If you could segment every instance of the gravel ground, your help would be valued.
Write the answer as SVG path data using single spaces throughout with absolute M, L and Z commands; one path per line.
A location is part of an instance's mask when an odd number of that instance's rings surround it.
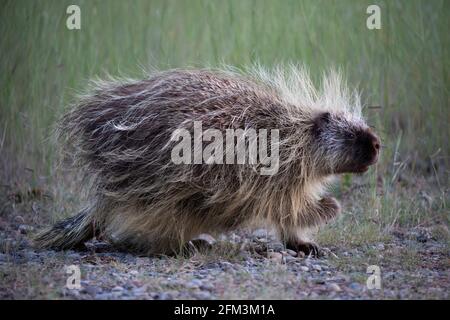
M 105 243 L 94 241 L 87 243 L 85 251 L 36 251 L 31 246 L 30 239 L 35 230 L 32 226 L 20 223 L 20 219 L 9 221 L 2 219 L 0 223 L 1 230 L 0 277 L 0 299 L 38 298 L 61 299 L 366 299 L 389 299 L 428 298 L 449 299 L 450 255 L 448 246 L 435 240 L 425 229 L 397 230 L 388 241 L 353 247 L 333 247 L 323 248 L 324 255 L 320 258 L 309 257 L 283 248 L 271 234 L 261 229 L 254 231 L 244 230 L 220 237 L 209 251 L 198 253 L 189 258 L 179 257 L 142 257 L 116 251 Z M 80 266 L 81 275 L 81 289 L 69 289 L 66 285 L 68 277 L 66 267 L 70 265 Z M 370 265 L 380 266 L 381 289 L 368 289 L 366 283 L 369 276 L 366 269 Z

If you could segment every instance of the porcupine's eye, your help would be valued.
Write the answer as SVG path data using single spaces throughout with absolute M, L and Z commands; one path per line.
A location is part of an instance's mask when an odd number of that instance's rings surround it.
M 355 138 L 355 134 L 351 132 L 347 132 L 344 134 L 344 138 L 347 140 L 352 140 L 352 142 Z

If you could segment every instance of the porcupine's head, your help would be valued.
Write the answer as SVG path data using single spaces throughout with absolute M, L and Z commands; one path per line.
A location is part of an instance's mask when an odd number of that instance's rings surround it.
M 339 73 L 332 71 L 324 77 L 321 91 L 317 94 L 315 99 L 316 109 L 312 114 L 311 136 L 316 150 L 316 159 L 319 159 L 320 166 L 324 174 L 359 173 L 366 172 L 370 166 L 374 164 L 378 161 L 381 145 L 380 139 L 368 125 L 362 115 L 359 93 L 355 90 L 350 90 L 345 82 Z
M 332 70 L 323 76 L 320 90 L 314 85 L 307 70 L 303 67 L 292 64 L 289 68 L 279 67 L 269 72 L 260 66 L 256 72 L 257 76 L 274 89 L 285 104 L 287 113 L 292 121 L 299 123 L 298 128 L 289 137 L 304 151 L 296 154 L 314 175 L 328 175 L 346 173 L 364 173 L 369 167 L 377 162 L 381 146 L 380 139 L 367 124 L 362 115 L 359 93 L 355 90 L 350 90 L 339 72 Z M 297 159 L 296 155 L 289 159 Z
M 369 167 L 377 162 L 379 156 L 380 146 L 380 140 L 370 127 L 368 127 L 362 119 L 355 117 L 349 117 L 344 113 L 326 111 L 317 115 L 313 121 L 312 132 L 313 138 L 317 146 L 321 153 L 321 157 L 324 162 L 327 173 L 339 174 L 342 173 L 362 173 L 368 170 Z
M 300 119 L 302 129 L 299 129 L 300 134 L 297 135 L 298 145 L 307 146 L 302 154 L 307 155 L 308 160 L 304 162 L 314 174 L 325 175 L 345 173 L 363 173 L 378 160 L 381 145 L 380 140 L 370 127 L 366 123 L 361 112 L 361 105 L 359 94 L 356 90 L 350 90 L 340 73 L 332 70 L 323 76 L 321 89 L 316 88 L 305 68 L 294 66 L 289 69 L 279 68 L 272 72 L 259 71 L 259 76 L 276 89 L 286 104 L 295 106 L 290 114 Z M 297 116 L 296 110 L 300 110 L 300 116 Z

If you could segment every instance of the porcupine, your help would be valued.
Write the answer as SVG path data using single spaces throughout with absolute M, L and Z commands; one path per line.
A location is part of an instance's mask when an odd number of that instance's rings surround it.
M 314 254 L 318 254 L 318 245 L 303 238 L 305 230 L 328 221 L 340 213 L 340 205 L 336 199 L 327 195 L 327 188 L 337 175 L 344 173 L 363 173 L 378 160 L 381 141 L 362 117 L 359 95 L 355 90 L 350 91 L 339 73 L 331 71 L 325 74 L 319 89 L 314 86 L 307 72 L 301 67 L 291 66 L 266 69 L 259 67 L 241 71 L 233 69 L 178 69 L 153 73 L 143 80 L 114 80 L 93 82 L 92 88 L 62 119 L 59 125 L 60 141 L 82 174 L 89 178 L 90 204 L 73 217 L 60 222 L 36 237 L 37 245 L 45 248 L 66 249 L 75 247 L 97 235 L 121 247 L 145 254 L 171 254 L 179 252 L 194 238 L 202 233 L 219 234 L 259 220 L 274 228 L 287 248 Z M 262 163 L 254 164 L 205 163 L 175 164 L 171 157 L 176 142 L 173 138 L 174 131 L 181 129 L 193 134 L 195 121 L 201 123 L 203 129 L 214 129 L 224 132 L 231 129 L 277 130 L 279 134 L 277 172 L 273 174 L 261 174 Z

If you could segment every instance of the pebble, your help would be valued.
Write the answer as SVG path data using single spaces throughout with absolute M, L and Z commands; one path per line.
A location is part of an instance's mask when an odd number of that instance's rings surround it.
M 267 256 L 270 260 L 281 263 L 283 258 L 282 254 L 278 252 L 268 252 Z
M 14 221 L 15 220 L 20 223 L 26 222 L 25 221 L 25 220 L 21 215 L 17 215 L 14 217 Z
M 119 292 L 124 290 L 124 288 L 120 286 L 116 286 L 111 290 L 114 292 Z
M 306 266 L 300 266 L 299 269 L 304 272 L 308 272 L 309 270 L 310 269 Z
M 4 262 L 8 261 L 8 258 L 6 254 L 0 253 L 0 262 Z
M 189 281 L 186 285 L 187 288 L 192 288 L 190 289 L 199 288 L 202 286 L 203 282 L 197 279 L 192 279 L 194 280 Z
M 252 235 L 257 238 L 267 238 L 269 236 L 269 232 L 268 234 L 267 230 L 263 229 L 255 229 L 257 230 L 253 231 Z
M 298 255 L 297 252 L 293 251 L 295 250 L 286 249 L 286 253 L 293 257 L 296 257 Z
M 422 233 L 420 234 L 416 237 L 416 239 L 417 241 L 423 243 L 427 242 L 431 237 L 428 234 Z
M 24 253 L 24 257 L 29 260 L 33 260 L 37 258 L 39 255 L 33 251 L 29 250 L 30 251 L 25 251 Z
M 154 298 L 158 300 L 169 300 L 173 299 L 173 295 L 171 293 L 165 292 L 160 292 L 162 293 L 157 293 Z
M 335 283 L 331 283 L 330 285 L 329 283 L 329 288 L 334 291 L 337 292 L 343 291 L 342 290 L 339 285 Z
M 269 246 L 269 247 L 273 249 L 275 251 L 280 252 L 284 250 L 284 245 L 280 243 L 274 243 Z
M 133 295 L 140 296 L 144 295 L 145 293 L 146 295 L 146 287 L 144 286 L 142 287 L 133 288 L 132 291 Z
M 316 284 L 320 284 L 322 285 L 326 283 L 324 279 L 319 278 L 315 278 L 317 279 L 314 279 L 314 283 Z
M 225 271 L 232 269 L 234 269 L 234 265 L 232 263 L 225 261 L 221 261 L 220 264 L 221 269 Z
M 112 298 L 112 295 L 109 293 L 100 293 L 95 295 L 95 299 L 100 300 L 107 300 Z
M 284 259 L 286 263 L 293 262 L 297 261 L 298 260 L 294 257 L 289 255 L 286 255 L 284 258 Z
M 23 224 L 19 225 L 18 229 L 20 233 L 25 234 L 26 234 L 34 230 L 34 227 L 33 227 L 29 225 L 28 225 Z
M 210 290 L 210 291 L 214 289 L 214 285 L 208 282 L 204 283 L 203 282 L 200 286 L 201 289 L 206 290 Z
M 194 295 L 197 299 L 204 300 L 212 299 L 211 298 L 211 294 L 209 292 L 205 291 L 198 291 L 200 292 L 195 292 Z
M 312 266 L 313 269 L 320 272 L 321 270 L 322 272 L 322 267 L 320 265 L 314 264 Z
M 356 291 L 359 290 L 357 291 L 361 290 L 362 287 L 361 284 L 354 282 L 350 284 L 349 287 L 351 289 Z
M 82 256 L 78 253 L 71 253 L 67 255 L 68 258 L 76 260 L 76 259 L 80 259 L 81 257 Z
M 101 288 L 99 288 L 95 286 L 88 285 L 83 287 L 81 291 L 93 296 L 96 295 L 97 292 L 101 292 Z
M 137 258 L 136 259 L 136 264 L 140 265 L 144 265 L 149 263 L 150 261 L 150 259 L 146 257 L 139 257 Z

